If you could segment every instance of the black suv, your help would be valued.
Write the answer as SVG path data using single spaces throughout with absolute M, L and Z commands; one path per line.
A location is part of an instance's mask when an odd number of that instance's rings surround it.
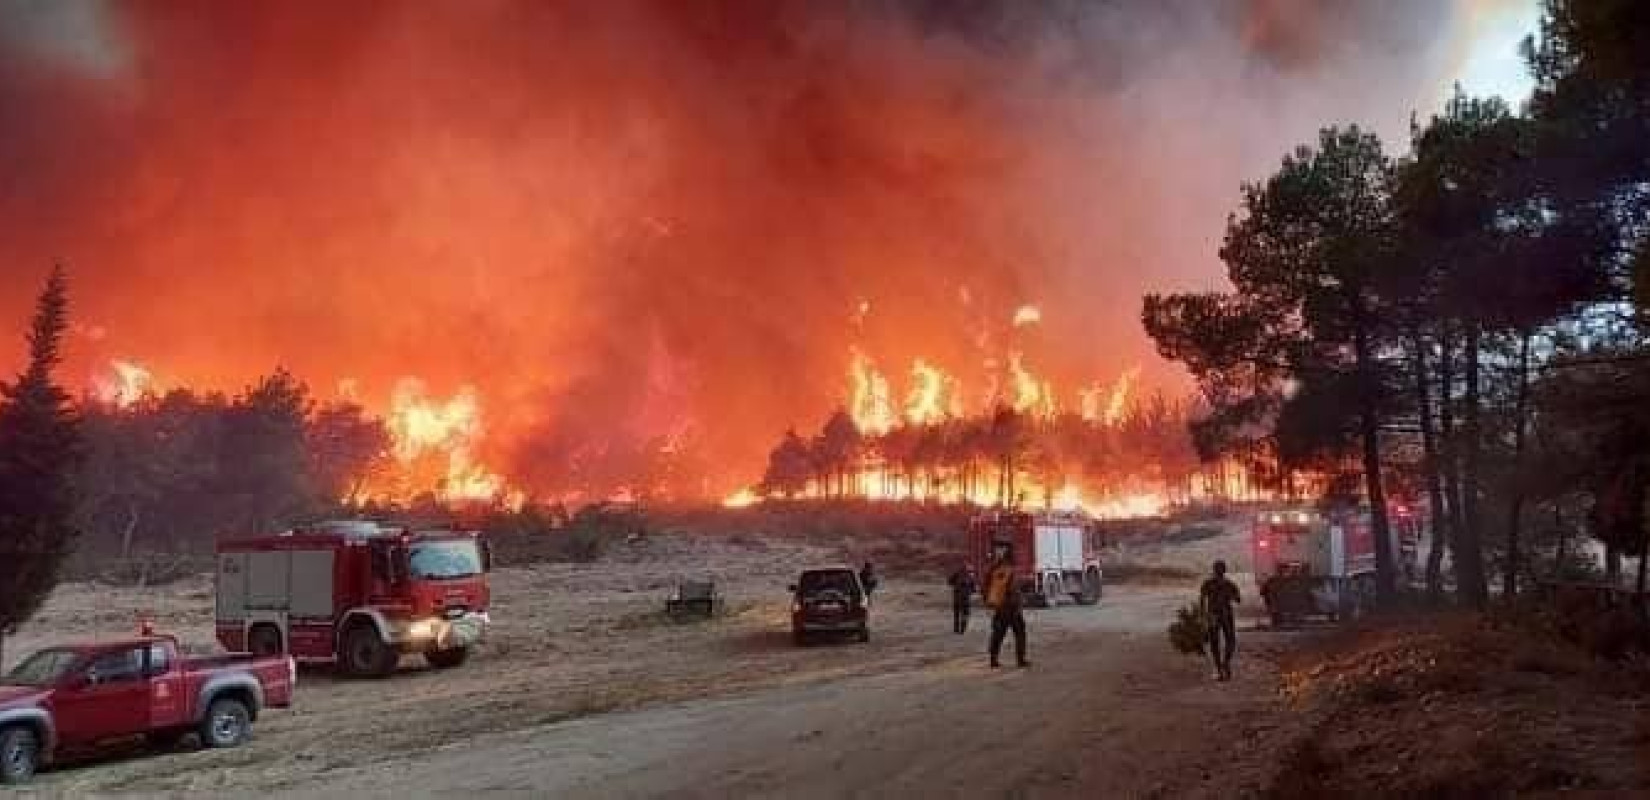
M 805 570 L 796 584 L 789 587 L 793 594 L 792 617 L 793 636 L 798 644 L 806 644 L 810 637 L 817 634 L 852 634 L 860 642 L 869 642 L 869 600 L 856 572 L 848 566 Z

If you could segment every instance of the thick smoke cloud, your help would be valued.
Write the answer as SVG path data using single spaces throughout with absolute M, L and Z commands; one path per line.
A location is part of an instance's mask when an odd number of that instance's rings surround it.
M 1393 135 L 1446 67 L 1467 26 L 1463 3 L 1162 0 L 1028 3 L 1007 0 L 610 2 L 248 3 L 0 3 L 0 319 L 22 321 L 38 278 L 54 258 L 72 265 L 81 327 L 71 369 L 86 376 L 115 356 L 142 360 L 167 382 L 234 389 L 279 362 L 326 390 L 352 378 L 369 401 L 387 397 L 396 378 L 416 374 L 438 389 L 480 388 L 498 453 L 522 481 L 551 486 L 578 459 L 690 430 L 713 465 L 713 491 L 751 474 L 779 430 L 813 422 L 840 399 L 848 345 L 858 342 L 894 374 L 921 354 L 981 386 L 981 330 L 999 347 L 1015 334 L 1033 364 L 1068 385 L 1154 362 L 1135 317 L 1143 289 L 1216 285 L 1215 241 L 1242 179 L 1255 177 L 1326 120 L 1364 120 Z M 1008 310 L 1025 301 L 1043 304 L 1045 324 L 1031 333 L 1007 331 Z M 849 319 L 863 299 L 872 310 L 858 327 Z

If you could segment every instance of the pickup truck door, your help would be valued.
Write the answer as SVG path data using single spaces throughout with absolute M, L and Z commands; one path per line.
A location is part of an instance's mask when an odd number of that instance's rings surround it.
M 150 645 L 145 670 L 148 680 L 149 704 L 148 727 L 152 729 L 164 729 L 184 726 L 190 721 L 188 717 L 192 699 L 187 696 L 187 687 L 181 659 L 168 644 L 158 642 Z
M 147 645 L 106 651 L 95 656 L 70 684 L 54 693 L 53 712 L 62 744 L 70 747 L 90 744 L 103 740 L 141 733 L 149 729 L 149 685 L 144 675 L 143 664 Z

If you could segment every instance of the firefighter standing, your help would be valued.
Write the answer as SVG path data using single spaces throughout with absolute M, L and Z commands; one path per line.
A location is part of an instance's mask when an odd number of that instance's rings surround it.
M 1014 635 L 1017 666 L 1023 668 L 1031 666 L 1026 654 L 1026 625 L 1023 613 L 1021 596 L 1016 583 L 1012 548 L 1001 547 L 997 558 L 986 579 L 985 602 L 993 611 L 989 651 L 991 668 L 1000 667 L 999 656 L 1004 637 L 1011 629 Z
M 1239 590 L 1235 583 L 1226 577 L 1227 566 L 1223 560 L 1216 560 L 1213 565 L 1211 577 L 1203 582 L 1200 592 L 1200 602 L 1209 627 L 1209 643 L 1217 674 L 1217 680 L 1228 681 L 1232 678 L 1231 662 L 1236 642 L 1234 605 L 1241 602 Z
M 965 634 L 970 613 L 971 596 L 978 588 L 972 569 L 964 565 L 951 575 L 948 581 L 952 589 L 954 628 L 954 633 Z
M 868 601 L 878 585 L 878 580 L 875 574 L 872 563 L 866 560 L 859 574 L 859 579 Z

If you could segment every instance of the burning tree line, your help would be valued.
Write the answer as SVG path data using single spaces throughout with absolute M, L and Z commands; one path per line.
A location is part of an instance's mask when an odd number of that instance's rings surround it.
M 1242 206 L 1229 223 L 1221 253 L 1232 291 L 1146 297 L 1143 320 L 1163 355 L 1189 367 L 1210 409 L 1193 429 L 1203 455 L 1261 449 L 1292 466 L 1357 464 L 1355 492 L 1371 502 L 1383 599 L 1396 591 L 1393 554 L 1385 546 L 1385 497 L 1406 485 L 1427 499 L 1436 534 L 1426 567 L 1429 593 L 1442 593 L 1444 554 L 1449 552 L 1461 600 L 1476 607 L 1486 603 L 1492 571 L 1510 596 L 1526 577 L 1566 574 L 1580 533 L 1598 537 L 1607 548 L 1606 571 L 1616 580 L 1621 556 L 1646 552 L 1646 499 L 1650 492 L 1650 130 L 1650 24 L 1641 2 L 1547 0 L 1541 32 L 1525 48 L 1538 87 L 1527 109 L 1516 114 L 1502 100 L 1455 97 L 1438 117 L 1414 126 L 1409 154 L 1393 159 L 1374 136 L 1356 126 L 1334 127 L 1287 156 L 1274 176 L 1243 188 Z M 1638 586 L 1645 586 L 1647 559 L 1639 559 Z
M 86 458 L 78 476 L 77 521 L 85 537 L 82 548 L 89 556 L 128 555 L 135 548 L 174 551 L 208 549 L 215 535 L 265 530 L 331 510 L 362 493 L 363 486 L 390 466 L 394 442 L 389 425 L 351 402 L 316 403 L 306 386 L 284 370 L 278 370 L 237 395 L 177 389 L 134 397 L 124 406 L 87 398 L 80 406 Z
M 807 439 L 790 429 L 771 453 L 758 493 L 778 497 L 887 498 L 977 502 L 983 504 L 1093 504 L 1128 495 L 1149 494 L 1164 501 L 1185 500 L 1197 490 L 1204 471 L 1187 435 L 1189 404 L 1171 402 L 1160 393 L 1111 423 L 1072 413 L 1045 415 L 1000 406 L 994 413 L 896 425 L 881 432 L 865 432 L 846 409 L 830 414 L 819 433 Z

